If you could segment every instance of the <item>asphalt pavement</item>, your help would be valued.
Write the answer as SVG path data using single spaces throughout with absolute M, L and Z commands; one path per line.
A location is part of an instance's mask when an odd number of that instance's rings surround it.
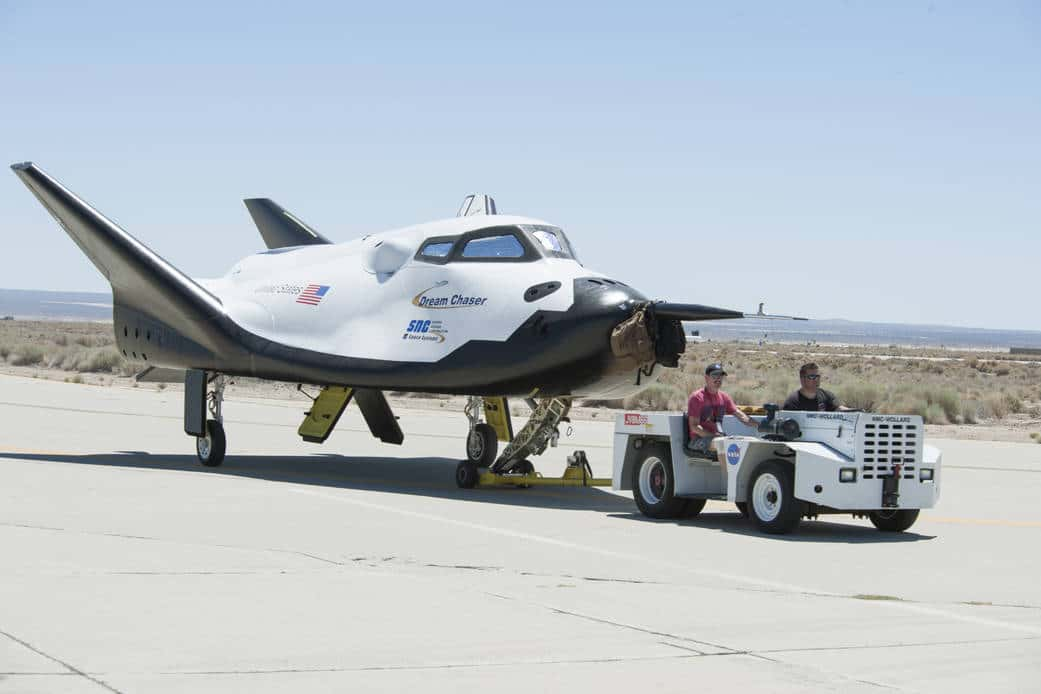
M 465 416 L 450 410 L 400 410 L 405 444 L 391 447 L 373 439 L 353 406 L 325 445 L 304 444 L 295 433 L 308 401 L 263 401 L 230 393 L 224 409 L 229 457 L 220 469 L 201 468 L 194 455 L 194 440 L 184 435 L 180 392 L 102 387 L 0 375 L 0 692 L 311 691 L 640 691 L 1041 692 L 1041 445 L 932 439 L 945 452 L 941 502 L 905 534 L 881 534 L 866 521 L 839 516 L 803 523 L 794 535 L 762 536 L 727 503 L 710 502 L 697 520 L 655 521 L 640 516 L 630 496 L 595 488 L 457 489 L 453 471 L 464 450 Z M 533 462 L 545 475 L 560 475 L 568 452 L 585 449 L 597 476 L 610 476 L 612 423 L 578 421 L 560 446 Z

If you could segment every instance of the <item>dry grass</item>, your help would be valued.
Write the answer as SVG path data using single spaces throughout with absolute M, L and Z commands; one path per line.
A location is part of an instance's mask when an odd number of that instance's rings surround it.
M 865 346 L 837 347 L 794 345 L 769 345 L 758 347 L 745 343 L 706 343 L 689 346 L 677 370 L 666 370 L 657 385 L 625 401 L 626 408 L 681 409 L 688 393 L 703 385 L 703 365 L 717 361 L 724 363 L 729 375 L 724 388 L 739 404 L 781 403 L 798 385 L 798 367 L 807 361 L 817 362 L 824 378 L 823 385 L 849 407 L 878 412 L 922 415 L 928 423 L 995 423 L 1024 412 L 1029 415 L 1041 412 L 1041 365 L 1016 363 L 1020 360 L 1000 353 Z M 610 407 L 613 402 L 599 403 Z
M 3 321 L 0 325 L 0 361 L 15 366 L 37 366 L 79 373 L 108 373 L 126 376 L 134 374 L 143 367 L 132 364 L 125 360 L 116 348 L 111 325 L 102 323 Z

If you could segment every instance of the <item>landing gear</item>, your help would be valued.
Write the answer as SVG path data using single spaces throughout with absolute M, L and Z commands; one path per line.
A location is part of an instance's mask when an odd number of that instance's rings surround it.
M 542 454 L 548 446 L 555 446 L 559 437 L 558 425 L 565 419 L 571 405 L 571 398 L 545 398 L 538 402 L 528 401 L 533 410 L 530 419 L 491 466 L 491 472 L 502 473 L 510 471 L 517 464 L 527 462 L 527 458 Z
M 498 436 L 496 428 L 485 422 L 480 421 L 482 406 L 487 411 L 488 406 L 481 397 L 469 397 L 464 410 L 471 426 L 467 439 L 467 458 L 456 467 L 456 484 L 463 489 L 475 487 L 485 472 L 494 473 L 487 478 L 503 480 L 509 476 L 512 485 L 524 487 L 533 478 L 541 478 L 528 458 L 543 453 L 548 446 L 555 446 L 559 438 L 558 426 L 566 417 L 571 405 L 570 398 L 546 398 L 539 401 L 527 400 L 532 412 L 529 421 L 513 438 L 502 453 L 496 458 Z
M 487 423 L 479 421 L 479 414 L 482 408 L 482 399 L 477 397 L 469 397 L 464 411 L 470 423 L 470 430 L 466 441 L 467 461 L 478 468 L 487 468 L 495 461 L 498 445 L 498 437 L 494 428 Z
M 495 460 L 498 444 L 496 432 L 489 424 L 482 422 L 475 425 L 470 431 L 467 438 L 467 460 L 478 467 L 489 467 Z
M 204 379 L 201 386 L 205 395 L 205 406 L 212 418 L 205 420 L 204 433 L 196 436 L 196 449 L 199 460 L 205 467 L 217 467 L 223 463 L 226 450 L 226 437 L 223 425 L 222 406 L 225 384 L 225 377 L 221 374 L 214 374 L 207 383 Z M 186 398 L 190 397 L 186 385 Z
M 202 465 L 209 467 L 216 467 L 222 464 L 226 449 L 226 438 L 222 423 L 211 419 L 206 422 L 207 435 L 196 438 L 197 455 Z

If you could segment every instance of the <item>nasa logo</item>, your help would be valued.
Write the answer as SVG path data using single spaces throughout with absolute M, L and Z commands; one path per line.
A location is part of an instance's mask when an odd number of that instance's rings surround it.
M 735 465 L 739 462 L 741 454 L 740 447 L 736 444 L 731 444 L 727 449 L 726 454 L 726 458 L 729 464 Z
M 649 421 L 645 415 L 637 414 L 628 414 L 628 413 L 624 415 L 624 425 L 642 425 L 647 423 Z

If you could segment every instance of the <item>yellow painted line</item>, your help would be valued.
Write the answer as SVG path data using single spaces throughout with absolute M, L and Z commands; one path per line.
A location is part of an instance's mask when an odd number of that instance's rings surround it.
M 993 526 L 1012 527 L 1028 527 L 1041 528 L 1041 521 L 1022 521 L 999 519 L 990 519 L 968 518 L 944 517 L 922 516 L 921 520 L 927 522 L 932 522 L 967 525 Z

